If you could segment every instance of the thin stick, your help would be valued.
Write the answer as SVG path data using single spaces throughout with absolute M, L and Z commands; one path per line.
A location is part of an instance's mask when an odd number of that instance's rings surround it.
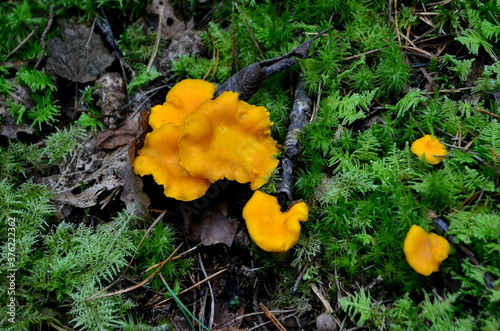
M 225 269 L 221 270 L 199 282 L 188 288 L 178 293 L 178 295 L 184 294 L 185 293 L 195 288 L 213 278 L 228 270 L 229 269 Z M 156 304 L 155 307 L 157 307 L 171 300 L 173 298 L 168 298 Z
M 157 34 L 152 54 L 146 68 L 146 71 L 148 74 L 152 66 L 158 50 L 159 44 L 161 37 L 161 31 L 163 19 L 164 11 L 164 5 L 165 7 L 164 3 L 161 8 L 161 9 L 158 26 L 157 30 Z
M 310 265 L 310 261 L 308 261 L 299 274 L 296 281 L 292 291 L 292 294 L 295 295 L 298 289 L 300 282 L 302 279 L 305 273 L 309 267 Z
M 84 301 L 88 301 L 116 295 L 126 293 L 142 286 L 146 284 L 160 272 L 162 268 L 167 262 L 171 261 L 171 258 L 177 251 L 182 245 L 181 243 L 176 249 L 167 259 L 160 263 L 158 267 L 152 274 L 142 281 L 128 288 L 114 292 L 105 294 L 99 296 L 98 294 L 103 292 L 103 290 L 102 290 L 90 297 L 84 300 Z
M 174 256 L 175 257 L 170 258 L 170 261 L 172 261 L 180 258 L 190 253 L 198 248 L 201 244 L 198 244 L 198 245 L 191 248 L 186 251 L 183 252 L 178 255 Z M 160 262 L 148 268 L 144 273 L 146 273 L 150 270 L 162 264 L 164 262 Z
M 209 329 L 212 329 L 213 324 L 214 320 L 215 310 L 215 303 L 213 290 L 210 282 L 207 282 L 208 287 L 209 289 L 211 301 L 211 307 L 209 321 L 208 325 Z M 198 254 L 198 258 L 202 272 L 206 279 L 207 278 L 208 278 L 204 265 L 201 258 L 201 254 L 199 252 Z
M 262 315 L 265 313 L 263 312 L 254 312 L 246 314 L 235 317 L 230 321 L 223 324 L 218 325 L 214 326 L 217 328 L 221 328 L 230 325 L 236 321 L 241 319 L 245 319 L 253 316 Z M 293 313 L 291 315 L 292 317 L 295 313 L 295 309 L 290 309 L 288 310 L 271 310 L 270 312 L 274 314 L 275 314 Z
M 260 56 L 265 59 L 265 55 L 257 41 L 246 22 L 246 21 L 243 16 L 243 14 L 239 6 L 236 2 L 233 2 L 237 9 L 241 17 L 243 23 L 252 40 L 256 47 L 259 52 Z
M 258 300 L 258 291 L 260 284 L 260 280 L 258 277 L 255 279 L 254 286 L 254 293 L 252 298 L 253 302 L 253 307 L 255 311 L 257 311 L 259 307 Z M 271 322 L 267 322 L 265 324 L 261 315 L 258 315 L 256 316 L 258 321 L 262 327 L 262 329 L 260 330 L 269 331 L 267 327 L 265 325 Z
M 477 155 L 473 155 L 473 159 L 474 158 L 482 163 L 488 167 L 493 170 L 498 174 L 500 175 L 500 169 L 495 168 L 495 167 L 488 163 L 484 160 L 478 156 Z
M 53 9 L 54 5 L 51 5 L 49 11 L 49 17 L 47 25 L 41 36 L 41 50 L 40 55 L 33 69 L 37 69 L 44 55 L 44 54 L 46 47 L 46 42 L 45 38 L 53 23 L 54 17 Z
M 394 0 L 394 19 L 396 34 L 398 40 L 398 44 L 401 45 L 401 34 L 399 30 L 398 14 L 397 7 L 398 5 L 397 0 Z
M 359 58 L 364 55 L 367 55 L 379 52 L 382 49 L 375 49 L 373 50 L 367 51 L 359 54 L 347 57 L 342 60 L 342 62 L 344 62 L 354 60 Z
M 473 109 L 477 111 L 488 115 L 494 117 L 498 119 L 500 119 L 500 116 L 496 114 L 490 112 L 478 107 L 474 107 Z
M 263 310 L 265 314 L 276 327 L 279 331 L 286 331 L 286 329 L 281 323 L 268 309 L 264 304 L 260 303 L 260 306 L 262 310 Z
M 149 234 L 157 223 L 161 220 L 166 213 L 165 209 L 157 218 L 153 223 L 148 229 L 141 240 L 128 264 L 124 270 L 121 274 L 116 280 L 106 287 L 92 296 L 91 298 L 100 294 L 104 292 L 110 288 L 114 285 L 123 277 L 130 267 L 135 258 L 136 254 L 137 256 L 138 251 L 145 239 Z
M 411 24 L 408 24 L 407 26 L 405 39 L 408 40 L 410 40 L 411 28 Z M 412 13 L 414 14 L 416 10 L 416 5 L 413 5 L 412 9 Z M 410 41 L 413 46 L 416 46 L 413 43 L 413 42 Z
M 314 292 L 322 303 L 328 313 L 333 313 L 333 310 L 330 304 L 326 298 L 323 295 L 315 284 L 311 285 L 311 287 Z
M 320 101 L 321 101 L 322 91 L 322 81 L 320 81 L 318 85 L 318 90 L 317 95 L 316 102 L 313 106 L 312 114 L 311 116 L 310 123 L 314 122 L 316 119 L 318 114 Z
M 268 322 L 263 322 L 260 324 L 255 326 L 245 330 L 247 330 L 247 331 L 267 329 L 266 325 L 271 323 L 271 321 L 266 321 Z M 296 314 L 294 313 L 287 315 L 280 318 L 281 320 L 285 320 L 291 317 L 295 317 Z
M 414 43 L 417 43 L 420 39 L 424 38 L 435 30 L 435 29 L 433 26 L 432 28 L 425 32 L 421 35 L 417 37 L 414 39 L 413 40 Z M 427 42 L 427 41 L 439 38 L 441 38 L 444 36 L 439 36 L 435 37 L 431 37 L 426 39 L 424 39 L 419 42 Z
M 444 145 L 448 147 L 461 150 L 471 154 L 478 154 L 477 152 L 470 150 L 467 148 L 462 147 L 450 144 L 445 143 L 441 143 Z
M 416 47 L 408 46 L 402 46 L 402 48 L 409 50 L 414 51 L 420 54 L 420 55 L 430 59 L 431 58 L 434 56 L 430 53 L 426 51 Z
M 463 88 L 449 89 L 444 89 L 437 91 L 440 93 L 460 93 L 467 90 L 470 90 L 474 87 L 461 87 Z M 431 92 L 419 92 L 422 94 L 428 95 L 435 94 L 435 92 L 433 91 Z
M 35 26 L 35 27 L 27 37 L 13 50 L 7 55 L 7 59 L 9 57 L 19 50 L 34 34 L 38 29 L 38 26 Z

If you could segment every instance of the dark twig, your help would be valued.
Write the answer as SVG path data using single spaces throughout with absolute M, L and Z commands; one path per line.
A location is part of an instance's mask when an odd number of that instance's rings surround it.
M 113 49 L 116 55 L 120 60 L 123 58 L 123 54 L 120 49 L 117 42 L 110 25 L 107 19 L 105 17 L 104 19 L 100 18 L 96 20 L 96 25 L 101 32 L 104 36 L 106 41 Z M 104 11 L 103 14 L 104 16 Z
M 259 292 L 260 282 L 261 282 L 259 278 L 258 277 L 255 279 L 254 288 L 253 303 L 253 307 L 255 311 L 259 311 L 259 306 L 260 308 L 258 296 Z M 265 331 L 269 331 L 270 330 L 266 327 L 262 317 L 262 315 L 257 315 L 256 317 L 258 321 L 261 326 L 261 330 Z
M 475 255 L 470 248 L 466 245 L 462 243 L 456 243 L 456 236 L 448 234 L 449 228 L 447 221 L 440 217 L 438 217 L 433 220 L 439 232 L 446 235 L 447 239 L 452 243 L 464 254 L 468 257 L 471 264 L 481 266 L 481 264 Z M 486 271 L 483 275 L 483 280 L 486 288 L 491 289 L 495 288 L 495 280 L 491 274 Z
M 308 261 L 299 274 L 296 281 L 292 291 L 293 296 L 294 295 L 297 293 L 299 285 L 306 271 L 307 271 L 309 267 L 311 262 L 309 261 Z
M 290 123 L 284 145 L 285 149 L 285 153 L 281 163 L 282 171 L 280 178 L 281 179 L 277 184 L 278 200 L 283 209 L 289 201 L 292 201 L 292 194 L 294 185 L 293 180 L 293 174 L 295 166 L 293 160 L 301 154 L 301 150 L 299 142 L 299 136 L 301 132 L 310 119 L 312 106 L 312 102 L 304 88 L 304 75 L 300 73 L 295 89 L 293 108 L 290 114 Z
M 46 36 L 51 27 L 53 23 L 54 17 L 53 9 L 54 5 L 51 5 L 49 11 L 49 16 L 47 25 L 41 36 L 41 40 L 40 42 L 41 46 L 41 50 L 40 55 L 33 69 L 37 69 L 40 64 L 41 60 L 43 59 L 46 47 Z
M 217 88 L 214 94 L 214 98 L 227 91 L 232 91 L 240 94 L 239 99 L 246 101 L 250 99 L 253 94 L 257 92 L 267 78 L 292 66 L 299 61 L 297 58 L 303 59 L 307 58 L 311 46 L 314 41 L 332 28 L 331 26 L 306 42 L 298 46 L 289 52 L 281 56 L 271 59 L 265 60 L 252 64 L 238 72 Z

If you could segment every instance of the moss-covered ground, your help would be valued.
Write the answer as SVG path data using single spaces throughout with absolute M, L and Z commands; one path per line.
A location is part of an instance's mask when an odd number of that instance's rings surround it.
M 0 3 L 0 330 L 358 330 L 500 330 L 500 61 L 500 0 L 395 1 L 367 0 L 233 1 L 12 0 Z M 307 202 L 309 215 L 297 244 L 284 255 L 264 252 L 249 240 L 241 212 L 252 193 L 248 185 L 224 181 L 216 183 L 203 199 L 181 203 L 164 195 L 150 176 L 137 177 L 130 166 L 149 129 L 146 121 L 152 106 L 163 103 L 171 86 L 186 78 L 204 79 L 220 86 L 236 72 L 255 63 L 282 55 L 316 36 L 307 57 L 266 79 L 248 103 L 268 108 L 273 123 L 272 135 L 279 145 L 285 145 L 295 93 L 301 83 L 311 103 L 308 121 L 299 134 L 300 154 L 293 159 L 291 200 Z M 412 224 L 445 237 L 452 247 L 448 257 L 430 277 L 419 274 L 406 261 L 402 245 Z M 436 137 L 448 151 L 442 162 L 432 165 L 410 151 L 412 143 L 426 134 Z M 274 195 L 282 177 L 280 165 L 262 190 Z

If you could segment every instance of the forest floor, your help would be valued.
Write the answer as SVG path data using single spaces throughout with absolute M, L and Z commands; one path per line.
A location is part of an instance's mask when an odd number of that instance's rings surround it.
M 5 42 L 0 48 L 0 225 L 2 239 L 1 330 L 355 330 L 359 329 L 432 330 L 500 330 L 500 123 L 500 1 L 326 1 L 90 1 L 10 1 L 0 4 L 0 35 Z M 266 107 L 270 115 L 270 133 L 280 150 L 278 167 L 259 190 L 278 197 L 283 210 L 305 201 L 310 215 L 295 246 L 286 252 L 270 253 L 259 248 L 251 238 L 241 212 L 254 193 L 249 184 L 227 180 L 213 180 L 205 194 L 188 202 L 165 196 L 153 163 L 149 175 L 139 176 L 134 162 L 151 133 L 151 108 L 164 104 L 167 93 L 184 79 L 201 79 L 214 83 L 215 95 L 234 90 L 249 104 Z M 420 274 L 408 262 L 402 247 L 412 224 L 441 236 L 451 246 L 443 263 L 430 276 Z M 437 138 L 445 150 L 435 165 L 413 153 L 412 143 L 427 134 Z M 197 92 L 189 91 L 176 102 L 189 102 Z M 271 213 L 262 206 L 262 216 Z

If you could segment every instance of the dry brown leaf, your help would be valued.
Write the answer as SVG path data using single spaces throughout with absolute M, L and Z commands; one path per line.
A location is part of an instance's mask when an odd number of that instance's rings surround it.
M 137 136 L 139 127 L 139 125 L 136 119 L 131 119 L 122 123 L 118 128 L 114 129 L 108 129 L 103 131 L 98 134 L 96 144 L 99 149 L 111 150 L 121 146 L 130 144 Z
M 228 204 L 226 201 L 209 207 L 202 211 L 200 218 L 195 213 L 189 212 L 182 213 L 183 208 L 180 208 L 183 218 L 183 230 L 188 240 L 201 243 L 205 246 L 209 246 L 221 243 L 231 247 L 240 226 L 240 222 L 235 218 L 229 217 L 227 213 Z M 189 209 L 193 209 L 191 206 Z
M 55 38 L 49 41 L 49 56 L 46 67 L 48 71 L 52 71 L 60 76 L 75 82 L 85 83 L 91 81 L 96 80 L 99 75 L 104 73 L 106 68 L 109 67 L 116 57 L 109 53 L 100 36 L 93 32 L 91 28 L 83 24 L 77 24 L 73 21 L 60 20 L 59 23 L 63 39 Z
M 15 88 L 8 97 L 4 94 L 0 94 L 0 134 L 8 138 L 13 139 L 17 139 L 18 133 L 22 132 L 31 135 L 33 132 L 32 128 L 28 125 L 24 123 L 19 125 L 17 125 L 14 119 L 10 115 L 7 111 L 7 98 L 9 98 L 11 102 L 18 103 L 24 106 L 28 109 L 34 108 L 34 102 L 29 91 L 29 89 L 20 85 L 14 81 L 10 82 L 14 84 Z
M 215 330 L 239 330 L 240 325 L 242 324 L 243 318 L 237 318 L 245 315 L 245 307 L 243 306 L 240 307 L 237 312 L 234 313 L 229 310 L 226 304 L 224 304 L 221 306 L 217 305 L 215 308 L 214 321 Z M 220 328 L 216 327 L 220 325 L 225 325 Z
M 205 246 L 209 246 L 221 243 L 231 247 L 240 223 L 237 219 L 228 217 L 227 213 L 228 203 L 224 202 L 207 209 L 204 214 L 200 228 L 200 241 Z
M 148 209 L 150 202 L 146 194 L 141 191 L 142 183 L 133 172 L 128 153 L 128 146 L 122 146 L 109 153 L 96 150 L 96 138 L 91 138 L 84 143 L 73 155 L 72 159 L 64 165 L 59 174 L 42 178 L 42 183 L 54 192 L 54 200 L 62 209 L 64 205 L 80 208 L 88 208 L 94 206 L 117 188 L 122 187 L 121 199 L 125 204 L 128 212 L 140 217 L 149 217 Z
M 175 15 L 174 11 L 174 7 L 171 2 L 164 0 L 154 0 L 145 8 L 148 14 L 158 15 L 160 18 L 162 15 L 162 20 L 161 35 L 168 38 L 171 38 L 177 35 L 177 34 L 186 30 L 190 30 L 194 28 L 194 22 L 192 18 L 186 22 L 180 19 Z

